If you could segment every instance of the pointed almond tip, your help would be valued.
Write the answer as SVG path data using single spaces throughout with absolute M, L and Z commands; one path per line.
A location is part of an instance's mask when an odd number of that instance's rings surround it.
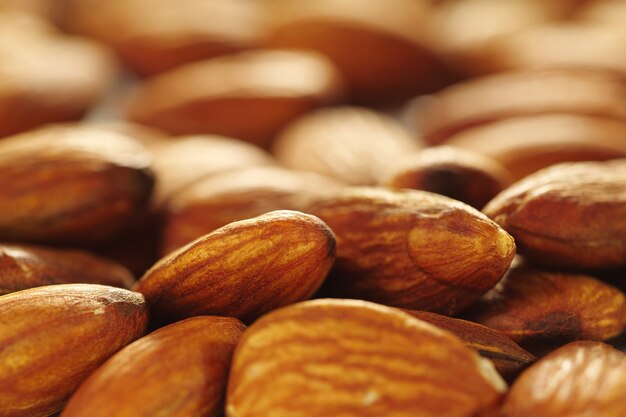
M 495 240 L 495 245 L 498 253 L 501 257 L 505 258 L 511 256 L 515 251 L 515 243 L 513 237 L 504 230 L 500 229 L 497 234 Z

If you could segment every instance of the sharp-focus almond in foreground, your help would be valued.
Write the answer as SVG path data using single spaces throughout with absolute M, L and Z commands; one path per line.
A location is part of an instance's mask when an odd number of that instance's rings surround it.
M 264 316 L 245 332 L 235 352 L 228 385 L 226 413 L 228 417 L 270 416 L 275 417 L 319 417 L 334 416 L 351 417 L 374 416 L 415 417 L 440 417 L 496 416 L 501 396 L 506 387 L 489 361 L 480 357 L 453 335 L 398 310 L 363 301 L 347 300 L 315 300 L 283 308 Z
M 524 372 L 513 385 L 503 408 L 503 416 L 508 417 L 623 417 L 625 408 L 626 388 L 626 355 L 606 344 L 595 342 L 575 342 L 564 346 L 548 355 Z
M 576 268 L 608 268 L 626 265 L 626 159 L 607 162 L 559 164 L 540 171 L 518 182 L 494 198 L 483 211 L 514 236 L 520 253 L 535 261 L 546 265 Z
M 515 266 L 495 288 L 489 292 L 466 313 L 465 317 L 470 320 L 498 330 L 524 346 L 536 343 L 543 344 L 585 339 L 602 341 L 617 336 L 623 332 L 626 327 L 626 298 L 620 290 L 594 278 L 580 274 L 543 271 L 525 266 Z
M 451 314 L 470 304 L 495 285 L 508 269 L 515 252 L 515 242 L 503 229 L 476 210 L 462 203 L 440 195 L 414 190 L 395 190 L 362 187 L 347 189 L 310 207 L 307 211 L 323 219 L 337 235 L 337 261 L 323 291 L 328 295 L 369 300 L 397 307 Z
M 222 415 L 226 384 L 233 351 L 245 327 L 242 323 L 233 318 L 201 316 L 184 320 L 160 329 L 122 349 L 95 372 L 81 385 L 62 413 L 62 417 L 155 417 L 216 417 Z
M 150 168 L 150 156 L 144 148 L 126 136 L 95 127 L 53 126 L 3 139 L 0 144 L 0 240 L 6 240 L 81 245 L 99 243 L 113 237 L 121 232 L 147 208 L 154 181 Z
M 143 276 L 136 287 L 137 291 L 143 293 L 156 316 L 165 321 L 199 315 L 214 315 L 236 317 L 248 322 L 275 308 L 309 298 L 321 285 L 334 261 L 336 241 L 333 233 L 324 222 L 313 216 L 293 211 L 274 211 L 252 219 L 232 223 L 198 239 L 163 258 Z
M 427 312 L 411 310 L 402 310 L 414 317 L 427 322 L 441 329 L 452 333 L 464 342 L 466 346 L 476 350 L 481 356 L 490 360 L 501 375 L 509 381 L 525 368 L 536 360 L 534 356 L 522 348 L 501 332 L 479 324 L 468 321 Z
M 139 294 L 124 289 L 90 284 L 66 284 L 35 288 L 0 296 L 0 417 L 41 417 L 48 416 L 60 410 L 81 382 L 102 363 L 118 350 L 144 334 L 147 324 L 147 308 L 143 297 Z
M 0 244 L 0 295 L 30 288 L 54 284 L 77 283 L 86 283 L 107 285 L 125 288 L 130 288 L 134 282 L 132 274 L 124 267 L 116 263 L 89 253 L 77 250 L 59 249 L 26 245 Z

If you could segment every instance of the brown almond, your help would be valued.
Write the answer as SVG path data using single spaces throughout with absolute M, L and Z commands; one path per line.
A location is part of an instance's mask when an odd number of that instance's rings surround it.
M 245 52 L 187 64 L 153 77 L 138 87 L 130 99 L 127 115 L 130 120 L 159 128 L 176 135 L 197 134 L 212 134 L 232 137 L 265 147 L 269 146 L 277 132 L 294 119 L 317 107 L 338 101 L 343 96 L 343 83 L 339 74 L 330 61 L 324 57 L 311 51 L 261 50 Z
M 108 417 L 115 416 L 152 417 L 158 415 L 164 417 L 217 417 L 222 415 L 227 378 L 234 349 L 245 327 L 241 322 L 233 318 L 202 316 L 187 319 L 162 328 L 128 345 L 113 356 L 84 382 L 72 397 L 62 413 L 61 417 Z
M 575 268 L 608 268 L 626 265 L 626 159 L 606 162 L 585 162 L 554 165 L 525 178 L 504 191 L 493 199 L 483 211 L 514 236 L 519 247 L 519 252 L 534 261 L 547 265 Z
M 622 121 L 582 115 L 549 114 L 545 115 L 515 117 L 468 129 L 450 138 L 445 144 L 478 152 L 499 162 L 518 180 L 539 170 L 558 163 L 584 161 L 600 161 L 618 158 L 626 158 L 626 143 L 623 139 L 626 134 L 626 124 Z
M 546 345 L 585 339 L 602 341 L 617 336 L 626 329 L 626 298 L 622 292 L 612 286 L 586 275 L 538 270 L 524 265 L 514 266 L 502 281 L 464 314 L 467 319 L 500 331 L 523 346 Z
M 444 85 L 451 77 L 441 58 L 433 50 L 429 32 L 433 8 L 426 1 L 396 0 L 392 2 L 383 0 L 273 0 L 268 2 L 272 31 L 267 44 L 273 47 L 311 49 L 326 55 L 344 75 L 350 87 L 352 97 L 358 102 L 384 104 L 401 101 L 422 93 L 434 91 Z
M 427 148 L 414 154 L 402 158 L 395 167 L 380 184 L 392 187 L 423 190 L 443 195 L 463 202 L 475 208 L 480 209 L 494 197 L 511 183 L 511 176 L 503 166 L 495 160 L 481 154 L 465 149 L 445 146 Z
M 428 142 L 435 143 L 444 142 L 450 137 L 466 129 L 513 117 L 564 113 L 606 117 L 626 121 L 626 84 L 613 74 L 590 70 L 578 69 L 550 69 L 544 70 L 511 72 L 503 73 L 470 80 L 452 86 L 418 102 L 415 108 L 416 127 Z M 501 141 L 511 140 L 506 137 Z
M 244 322 L 250 322 L 265 313 L 279 307 L 309 298 L 321 285 L 334 261 L 335 253 L 335 238 L 332 231 L 319 219 L 310 215 L 288 210 L 271 212 L 255 218 L 232 223 L 196 240 L 161 259 L 141 279 L 136 287 L 137 291 L 143 293 L 156 316 L 161 319 L 170 320 L 199 315 L 216 315 L 241 318 Z
M 83 251 L 75 250 L 50 248 L 28 245 L 0 244 L 0 295 L 35 287 L 57 284 L 76 283 L 86 283 L 106 285 L 125 288 L 130 288 L 134 282 L 133 275 L 124 267 L 114 262 Z
M 495 285 L 507 270 L 515 252 L 515 242 L 503 229 L 476 210 L 458 201 L 424 191 L 357 187 L 343 190 L 334 197 L 330 197 L 312 205 L 308 211 L 324 220 L 337 236 L 337 261 L 323 291 L 334 296 L 369 300 L 392 306 L 451 314 L 470 304 Z
M 624 413 L 624 398 L 626 398 L 626 355 L 603 343 L 585 341 L 571 343 L 549 354 L 523 373 L 512 387 L 503 409 L 503 417 L 589 417 L 593 416 L 612 417 L 621 417 Z
M 132 221 L 146 210 L 153 184 L 153 176 L 149 168 L 150 158 L 145 149 L 130 138 L 93 127 L 81 127 L 53 126 L 11 137 L 0 141 L 0 224 L 0 239 L 5 240 L 82 245 L 98 243 L 114 237 L 128 227 Z
M 202 179 L 178 192 L 167 204 L 165 224 L 163 231 L 161 252 L 165 254 L 233 221 L 255 217 L 264 213 L 275 210 L 302 210 L 317 199 L 337 191 L 342 185 L 331 179 L 314 173 L 296 172 L 276 167 L 250 167 L 252 168 L 231 170 Z
M 241 417 L 267 415 L 278 417 L 328 416 L 337 415 L 348 417 L 377 416 L 415 417 L 446 416 L 495 416 L 501 394 L 507 388 L 489 361 L 482 359 L 453 335 L 400 311 L 364 301 L 348 300 L 315 300 L 289 306 L 264 316 L 245 332 L 235 352 L 228 385 L 226 413 L 228 417 Z
M 534 356 L 522 348 L 501 332 L 479 324 L 468 321 L 428 312 L 412 310 L 402 310 L 407 314 L 429 323 L 456 336 L 464 342 L 466 346 L 475 350 L 483 357 L 490 360 L 503 378 L 510 380 L 516 376 L 525 368 L 536 360 Z
M 142 75 L 152 75 L 190 62 L 236 52 L 258 46 L 265 33 L 265 26 L 263 22 L 262 3 L 248 0 L 181 0 L 174 2 L 167 0 L 112 0 L 96 1 L 70 0 L 66 20 L 68 25 L 73 31 L 99 40 L 114 48 L 127 64 Z
M 303 117 L 288 126 L 277 139 L 273 150 L 279 161 L 287 167 L 292 169 L 316 172 L 352 185 L 373 185 L 391 170 L 398 158 L 418 150 L 422 145 L 410 136 L 408 132 L 394 119 L 382 113 L 364 108 L 354 107 L 337 107 L 314 112 Z
M 89 284 L 62 284 L 30 289 L 0 296 L 0 414 L 4 417 L 45 417 L 59 411 L 81 382 L 102 363 L 121 348 L 144 334 L 147 323 L 147 307 L 141 294 L 118 288 Z

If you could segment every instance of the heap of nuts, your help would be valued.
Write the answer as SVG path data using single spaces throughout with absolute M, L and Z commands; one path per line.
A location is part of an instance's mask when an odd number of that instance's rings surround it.
M 626 20 L 625 0 L 0 0 L 0 417 L 622 417 L 626 415 Z

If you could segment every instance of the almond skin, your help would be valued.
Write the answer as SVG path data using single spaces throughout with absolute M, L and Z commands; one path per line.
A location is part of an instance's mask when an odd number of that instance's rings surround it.
M 514 236 L 519 247 L 519 252 L 531 260 L 546 265 L 573 268 L 602 269 L 626 265 L 626 159 L 601 163 L 582 163 L 560 164 L 542 170 L 518 182 L 494 198 L 482 211 Z
M 503 417 L 620 417 L 624 415 L 624 398 L 626 398 L 626 355 L 603 343 L 585 341 L 571 343 L 560 348 L 542 359 L 523 373 L 512 387 L 503 409 Z
M 311 206 L 307 211 L 323 219 L 337 235 L 337 261 L 323 290 L 325 294 L 339 297 L 365 299 L 391 306 L 451 314 L 470 304 L 495 285 L 507 270 L 515 252 L 514 240 L 496 224 L 471 207 L 443 196 L 416 190 L 395 190 L 362 187 L 345 189 L 336 196 L 325 199 Z
M 143 276 L 136 287 L 146 298 L 156 316 L 164 320 L 172 320 L 199 315 L 215 315 L 235 317 L 248 322 L 275 308 L 306 299 L 317 290 L 325 278 L 334 260 L 336 242 L 332 231 L 319 219 L 313 216 L 293 211 L 274 211 L 252 219 L 232 223 L 196 240 L 163 258 Z
M 91 284 L 62 284 L 35 288 L 0 296 L 0 417 L 45 417 L 59 411 L 81 382 L 102 363 L 118 350 L 144 334 L 147 323 L 147 307 L 141 294 L 118 288 Z
M 163 417 L 217 417 L 222 415 L 227 378 L 234 349 L 245 327 L 240 321 L 232 318 L 201 316 L 187 319 L 162 328 L 136 341 L 119 351 L 87 379 L 72 397 L 61 415 L 63 417 L 83 417 L 87 415 L 94 417 L 151 417 L 157 415 Z
M 468 321 L 428 312 L 411 310 L 402 310 L 407 314 L 429 323 L 439 328 L 455 335 L 465 343 L 465 345 L 475 350 L 483 357 L 491 360 L 500 375 L 507 380 L 511 380 L 525 368 L 536 360 L 534 356 L 522 348 L 501 332 L 479 324 Z
M 620 290 L 589 276 L 579 274 L 544 271 L 521 265 L 512 268 L 507 275 L 493 290 L 488 293 L 463 316 L 468 319 L 500 331 L 522 345 L 545 344 L 585 339 L 602 341 L 619 335 L 626 327 L 626 298 Z
M 108 240 L 126 229 L 135 218 L 146 210 L 154 180 L 149 168 L 150 156 L 144 148 L 128 137 L 95 127 L 83 127 L 53 126 L 11 137 L 0 141 L 0 240 L 6 240 L 79 245 L 91 245 Z
M 76 283 L 89 283 L 106 285 L 125 288 L 130 288 L 134 283 L 134 279 L 131 273 L 124 267 L 116 263 L 86 252 L 77 250 L 57 249 L 28 245 L 0 244 L 0 295 L 35 287 L 55 284 Z
M 451 417 L 482 416 L 495 416 L 501 395 L 506 387 L 489 362 L 481 358 L 454 336 L 398 310 L 363 301 L 322 299 L 305 302 L 283 308 L 264 316 L 245 332 L 235 352 L 228 385 L 226 415 L 230 417 L 266 416 L 310 417 L 339 415 L 347 417 L 378 416 L 414 417 L 447 416 Z

